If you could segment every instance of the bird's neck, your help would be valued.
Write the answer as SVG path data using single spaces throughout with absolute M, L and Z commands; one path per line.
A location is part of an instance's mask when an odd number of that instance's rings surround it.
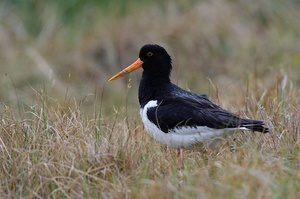
M 158 97 L 160 93 L 163 92 L 163 88 L 171 84 L 169 75 L 164 74 L 150 75 L 147 73 L 143 72 L 142 78 L 140 83 L 138 96 L 139 98 L 139 102 L 142 108 L 143 107 L 144 107 L 147 102 L 156 98 L 157 95 Z

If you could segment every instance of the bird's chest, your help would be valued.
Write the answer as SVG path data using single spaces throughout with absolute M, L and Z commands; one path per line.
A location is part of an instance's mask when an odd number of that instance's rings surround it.
M 149 134 L 153 137 L 157 137 L 157 134 L 161 134 L 162 132 L 156 125 L 149 120 L 147 113 L 150 108 L 154 108 L 157 107 L 157 100 L 152 100 L 148 102 L 147 102 L 145 106 L 144 107 L 140 109 L 140 112 L 141 118 L 143 122 L 145 128 L 148 133 Z

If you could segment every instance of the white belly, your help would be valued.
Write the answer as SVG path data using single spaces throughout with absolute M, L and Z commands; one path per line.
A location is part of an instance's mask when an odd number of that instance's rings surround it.
M 149 135 L 159 142 L 167 145 L 174 148 L 186 147 L 191 146 L 197 143 L 212 139 L 217 137 L 221 137 L 223 135 L 232 133 L 238 130 L 249 130 L 243 127 L 241 128 L 234 128 L 218 129 L 210 128 L 206 126 L 190 127 L 182 127 L 176 128 L 172 130 L 167 133 L 165 133 L 161 130 L 153 123 L 148 119 L 147 114 L 148 109 L 153 107 L 157 107 L 157 101 L 153 100 L 148 102 L 144 107 L 144 108 L 140 110 L 140 114 L 146 130 Z

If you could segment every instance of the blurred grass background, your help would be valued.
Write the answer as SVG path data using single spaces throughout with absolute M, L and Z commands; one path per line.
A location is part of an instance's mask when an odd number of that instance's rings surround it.
M 239 106 L 243 102 L 247 88 L 257 89 L 258 96 L 285 76 L 298 87 L 300 83 L 300 2 L 293 0 L 288 1 L 270 0 L 257 1 L 235 0 L 205 1 L 149 1 L 119 0 L 109 1 L 85 0 L 50 1 L 28 0 L 1 0 L 0 7 L 0 103 L 25 109 L 35 105 L 37 93 L 44 92 L 55 101 L 70 105 L 74 97 L 81 102 L 81 107 L 89 113 L 89 109 L 93 109 L 96 97 L 103 109 L 103 113 L 111 114 L 114 106 L 123 107 L 126 95 L 129 109 L 138 112 L 137 89 L 141 71 L 136 72 L 121 80 L 107 84 L 109 77 L 136 60 L 140 47 L 147 43 L 156 43 L 165 47 L 173 58 L 173 82 L 184 88 L 199 93 L 207 93 L 214 101 L 216 97 L 216 87 L 223 100 L 228 99 Z M 127 85 L 130 77 L 132 88 L 128 92 Z
M 300 198 L 299 170 L 300 160 L 299 122 L 300 50 L 300 2 L 295 0 L 253 0 L 181 1 L 117 0 L 113 1 L 55 0 L 50 1 L 30 0 L 1 0 L 0 8 L 0 166 L 0 197 L 5 198 L 213 198 Z M 184 163 L 176 157 L 176 151 L 158 143 L 147 135 L 138 116 L 139 112 L 137 89 L 142 69 L 111 83 L 106 82 L 110 77 L 136 60 L 141 46 L 147 43 L 156 43 L 165 47 L 173 58 L 174 68 L 172 76 L 173 82 L 184 88 L 199 93 L 206 93 L 215 102 L 239 115 L 264 120 L 270 129 L 270 134 L 239 133 L 226 139 L 217 151 L 207 148 L 184 151 Z

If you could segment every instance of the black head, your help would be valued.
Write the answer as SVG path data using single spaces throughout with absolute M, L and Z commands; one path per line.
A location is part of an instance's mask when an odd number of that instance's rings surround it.
M 142 67 L 144 69 L 143 76 L 144 78 L 149 77 L 169 81 L 170 71 L 171 73 L 172 67 L 171 62 L 171 58 L 168 54 L 166 50 L 162 47 L 158 45 L 154 44 L 145 44 L 141 49 L 139 55 L 139 59 L 138 59 L 133 63 L 129 66 L 118 73 L 108 80 L 111 81 L 117 79 L 137 69 Z
M 139 57 L 143 63 L 142 67 L 146 73 L 147 72 L 150 71 L 156 73 L 154 74 L 159 74 L 163 73 L 163 74 L 167 73 L 169 77 L 169 75 L 172 68 L 171 62 L 172 62 L 170 55 L 167 52 L 164 48 L 156 44 L 145 44 L 141 49 L 139 55 Z

